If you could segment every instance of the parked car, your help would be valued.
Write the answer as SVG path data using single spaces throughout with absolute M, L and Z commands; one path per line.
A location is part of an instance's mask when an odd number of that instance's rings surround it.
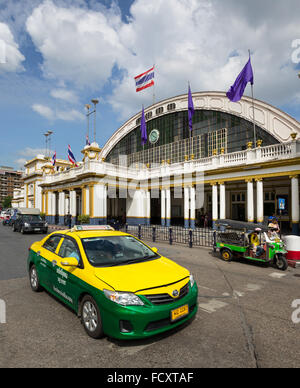
M 0 220 L 3 220 L 6 214 L 6 211 L 2 210 L 0 214 Z
M 19 208 L 16 218 L 13 224 L 13 231 L 15 232 L 17 231 L 23 234 L 27 232 L 37 232 L 48 233 L 48 224 L 44 221 L 40 215 L 40 210 L 31 208 Z
M 10 216 L 10 211 L 8 210 L 4 213 L 2 221 L 3 226 L 4 225 L 8 225 L 11 215 Z

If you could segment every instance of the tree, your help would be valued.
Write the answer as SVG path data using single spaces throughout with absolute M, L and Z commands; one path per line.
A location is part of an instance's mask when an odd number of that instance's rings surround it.
M 7 196 L 7 198 L 6 196 L 2 202 L 3 209 L 4 208 L 10 208 L 11 206 L 12 196 Z

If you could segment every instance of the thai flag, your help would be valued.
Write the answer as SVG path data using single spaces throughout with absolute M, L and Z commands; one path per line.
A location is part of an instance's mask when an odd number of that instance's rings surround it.
M 68 157 L 69 161 L 77 167 L 76 159 L 75 158 L 73 153 L 72 152 L 70 145 L 68 145 Z
M 152 68 L 145 72 L 135 77 L 136 88 L 136 92 L 138 92 L 149 87 L 154 86 L 154 65 Z
M 56 162 L 56 150 L 54 154 L 53 153 L 51 164 L 52 162 L 52 166 L 55 166 Z
M 90 143 L 88 135 L 86 135 L 86 145 L 89 146 L 90 146 Z

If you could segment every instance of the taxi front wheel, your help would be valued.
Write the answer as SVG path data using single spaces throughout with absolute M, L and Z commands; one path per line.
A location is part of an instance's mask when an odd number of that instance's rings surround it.
M 87 334 L 93 338 L 97 339 L 103 337 L 104 333 L 103 332 L 101 317 L 99 309 L 97 304 L 91 296 L 85 295 L 81 303 L 81 320 L 85 330 Z
M 42 287 L 40 286 L 38 274 L 36 269 L 35 265 L 32 265 L 30 269 L 29 274 L 30 284 L 33 291 L 38 292 L 42 291 Z

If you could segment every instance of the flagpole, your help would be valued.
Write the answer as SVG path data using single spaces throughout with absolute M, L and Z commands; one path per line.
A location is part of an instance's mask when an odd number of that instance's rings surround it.
M 155 103 L 155 83 L 154 81 L 153 88 L 153 106 Z M 153 67 L 153 71 L 154 71 L 155 65 L 154 63 Z
M 254 148 L 256 148 L 256 130 L 255 117 L 254 100 L 254 91 L 253 84 L 251 84 L 251 89 L 252 101 L 253 117 L 253 128 L 254 144 Z M 249 58 L 251 57 L 250 50 L 250 49 L 248 50 L 249 54 Z

